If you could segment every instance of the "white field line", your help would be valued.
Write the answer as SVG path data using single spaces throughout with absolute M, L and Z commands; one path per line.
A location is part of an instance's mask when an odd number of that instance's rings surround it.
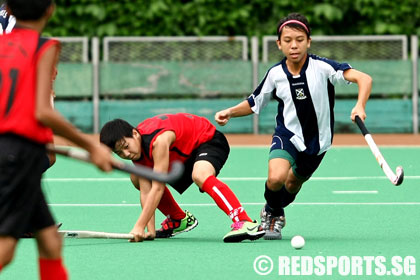
M 112 182 L 123 181 L 130 181 L 130 178 L 109 178 L 100 177 L 96 178 L 44 178 L 43 181 L 46 182 L 90 182 L 88 181 L 97 182 L 104 182 L 108 181 Z M 352 180 L 371 180 L 384 179 L 388 180 L 387 176 L 356 176 L 352 177 L 312 177 L 309 181 L 329 181 Z M 263 181 L 267 179 L 266 177 L 220 177 L 219 179 L 223 181 Z M 417 180 L 420 179 L 420 176 L 404 176 L 404 180 L 409 179 Z
M 333 194 L 378 194 L 378 191 L 377 190 L 363 191 L 357 191 L 348 190 L 344 191 L 332 191 Z
M 347 206 L 365 206 L 363 205 L 369 206 L 373 205 L 390 206 L 420 206 L 420 202 L 295 202 L 289 206 L 334 206 L 338 205 Z M 139 204 L 61 204 L 53 203 L 48 206 L 55 207 L 140 207 Z M 213 203 L 201 203 L 196 204 L 190 203 L 179 204 L 182 207 L 217 207 L 217 205 Z M 255 203 L 251 202 L 249 203 L 242 203 L 242 205 L 252 205 L 261 206 L 265 204 L 264 202 L 257 202 Z

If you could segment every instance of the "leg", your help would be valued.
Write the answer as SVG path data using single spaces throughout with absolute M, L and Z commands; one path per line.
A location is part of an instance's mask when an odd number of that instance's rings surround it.
M 209 141 L 203 144 L 196 150 L 197 154 L 195 158 L 191 176 L 193 180 L 201 190 L 209 194 L 220 208 L 223 211 L 231 218 L 233 222 L 246 221 L 252 221 L 246 213 L 236 196 L 227 185 L 216 178 L 217 175 L 222 168 L 226 161 L 230 152 L 230 148 L 226 138 L 221 132 L 216 131 L 212 139 Z
M 261 212 L 262 225 L 266 231 L 265 239 L 282 239 L 281 231 L 285 224 L 285 219 L 284 208 L 294 201 L 304 182 L 308 180 L 319 165 L 325 153 L 321 155 L 308 155 L 302 152 L 298 152 L 289 141 L 276 136 L 273 139 L 272 149 L 270 152 L 269 173 L 265 191 L 265 196 L 267 203 Z
M 171 193 L 167 187 L 165 187 L 165 190 L 157 208 L 167 217 L 161 224 L 163 226 L 155 232 L 155 238 L 168 238 L 184 232 L 188 232 L 194 228 L 198 225 L 198 220 L 187 210 L 183 211 L 173 197 Z M 137 176 L 131 175 L 130 178 L 135 188 L 141 191 L 140 202 L 143 206 L 143 202 L 147 195 L 147 194 L 151 187 L 151 182 L 148 180 L 138 178 Z M 154 220 L 152 225 L 148 225 L 148 232 L 153 228 L 154 230 Z
M 284 216 L 284 213 L 283 209 L 292 202 L 293 202 L 302 185 L 306 180 L 295 176 L 295 175 L 288 160 L 281 158 L 276 158 L 269 161 L 269 170 L 268 179 L 266 183 L 265 196 L 267 203 L 266 209 L 276 216 Z
M 44 157 L 43 155 L 42 158 L 40 162 L 39 163 L 42 167 L 43 173 L 47 171 L 56 161 L 56 154 L 52 152 L 48 151 L 47 151 Z M 23 234 L 22 234 L 21 238 L 32 238 L 34 237 L 34 233 L 30 231 Z M 57 228 L 58 228 L 62 225 L 61 224 L 62 223 L 57 224 Z
M 268 177 L 267 181 L 265 185 L 265 191 L 264 196 L 267 202 L 266 206 L 266 210 L 267 210 L 276 216 L 284 216 L 283 208 L 281 200 L 283 199 L 281 194 L 290 172 L 291 166 L 290 162 L 283 158 L 274 158 L 269 161 L 268 173 Z
M 265 239 L 282 239 L 281 230 L 285 225 L 285 220 L 283 208 L 293 201 L 294 197 L 286 191 L 285 186 L 289 181 L 289 176 L 292 171 L 292 167 L 295 163 L 297 151 L 287 137 L 283 137 L 279 135 L 274 135 L 272 142 L 269 159 L 268 174 L 267 183 L 266 181 L 264 196 L 266 200 L 266 204 L 261 211 L 261 224 L 266 232 Z
M 68 279 L 67 272 L 62 261 L 62 241 L 61 237 L 58 233 L 57 228 L 47 204 L 44 195 L 40 189 L 36 198 L 36 207 L 31 218 L 32 226 L 35 232 L 35 237 L 39 254 L 39 263 L 41 280 L 49 280 L 51 279 L 64 280 Z
M 257 222 L 251 220 L 244 209 L 236 196 L 228 186 L 216 178 L 217 175 L 222 168 L 226 161 L 230 152 L 230 148 L 226 138 L 221 132 L 216 131 L 212 139 L 195 150 L 197 155 L 194 159 L 194 163 L 192 171 L 192 179 L 202 191 L 208 193 L 213 199 L 221 210 L 225 212 L 233 221 L 232 230 L 222 239 L 226 242 L 239 242 L 245 239 L 255 240 L 263 236 L 265 233 Z
M 17 239 L 14 238 L 10 236 L 0 236 L 0 270 L 6 266 L 12 261 L 16 247 L 17 243 Z
M 213 199 L 222 211 L 223 211 L 231 218 L 233 222 L 246 221 L 252 221 L 246 213 L 236 196 L 226 184 L 216 178 L 215 175 L 216 171 L 211 163 L 207 161 L 202 160 L 198 161 L 194 164 L 193 174 L 192 172 L 193 181 L 199 186 L 199 188 L 203 191 L 209 194 Z
M 45 259 L 56 259 L 61 258 L 62 240 L 59 234 L 58 234 L 56 226 L 50 226 L 35 233 L 35 237 L 37 242 L 37 246 L 40 258 Z
M 160 202 L 158 206 L 158 208 L 166 217 L 170 216 L 171 218 L 179 220 L 184 218 L 185 217 L 185 213 L 180 207 L 173 197 L 171 193 L 167 187 L 166 187 L 164 193 Z M 136 176 L 131 174 L 130 178 L 133 185 L 136 189 L 140 190 L 140 179 Z M 143 192 L 147 192 L 146 188 L 150 189 L 150 183 L 146 182 L 149 180 L 143 180 L 142 186 Z
M 39 255 L 39 263 L 41 279 L 44 280 L 67 280 L 68 278 L 67 272 L 62 262 L 61 250 L 62 248 L 62 242 L 61 238 L 58 233 L 56 226 L 51 226 L 37 232 L 35 236 L 37 243 Z
M 38 238 L 42 238 L 38 245 L 40 254 L 40 262 L 41 268 L 45 268 L 41 263 L 42 258 L 56 258 L 61 256 L 61 245 L 57 235 L 57 230 L 41 189 L 41 183 L 42 167 L 39 163 L 46 158 L 44 147 L 20 137 L 14 136 L 4 136 L 0 138 L 0 143 L 3 148 L 0 152 L 0 159 L 1 189 L 2 193 L 8 193 L 8 196 L 0 196 L 0 230 L 1 234 L 0 241 L 0 245 L 1 267 L 12 259 L 18 238 L 26 231 L 33 229 L 36 233 L 41 230 L 50 228 L 48 236 L 43 236 L 43 232 Z M 54 274 L 49 278 L 40 278 L 43 279 L 68 279 L 65 277 L 56 277 L 60 274 Z M 50 232 L 52 232 L 57 236 L 56 240 Z M 48 272 L 52 271 L 49 267 Z
M 219 208 L 227 214 L 231 218 L 234 223 L 232 225 L 232 230 L 224 236 L 223 241 L 226 242 L 240 242 L 246 239 L 255 240 L 263 236 L 265 232 L 263 231 L 261 226 L 255 221 L 251 220 L 235 195 L 227 185 L 215 177 L 215 170 L 212 164 L 206 161 L 197 161 L 194 166 L 193 177 L 194 182 L 200 187 L 200 189 L 209 194 L 213 199 Z
M 283 159 L 272 159 L 269 164 L 269 177 L 266 184 L 265 197 L 267 202 L 266 206 L 262 209 L 261 214 L 262 225 L 266 231 L 265 239 L 269 240 L 282 239 L 281 231 L 285 226 L 286 222 L 285 218 L 284 209 L 286 207 L 295 200 L 297 194 L 300 190 L 302 185 L 306 180 L 296 177 L 290 165 L 288 171 L 287 169 L 287 176 L 285 181 L 283 181 L 283 176 L 273 176 L 273 172 L 270 171 L 275 170 L 278 172 L 281 168 L 276 168 L 276 162 L 287 161 Z M 280 178 L 280 180 L 276 180 L 276 178 Z M 283 172 L 282 175 L 286 172 Z

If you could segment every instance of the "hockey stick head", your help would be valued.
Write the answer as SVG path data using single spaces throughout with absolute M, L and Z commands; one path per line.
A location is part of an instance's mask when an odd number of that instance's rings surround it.
M 396 169 L 396 177 L 393 183 L 395 183 L 393 184 L 397 186 L 399 185 L 403 182 L 404 176 L 404 172 L 402 166 L 398 166 Z

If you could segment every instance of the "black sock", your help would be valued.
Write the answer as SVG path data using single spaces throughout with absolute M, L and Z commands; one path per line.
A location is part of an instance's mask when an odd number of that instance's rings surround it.
M 269 189 L 268 188 L 266 183 L 265 185 L 265 191 L 264 196 L 266 200 L 267 204 L 266 205 L 265 210 L 271 213 L 272 215 L 277 216 L 284 216 L 284 208 L 294 201 L 297 194 L 292 194 L 288 192 L 284 186 L 278 191 L 273 191 Z
M 280 191 L 274 191 L 270 190 L 267 186 L 267 183 L 265 183 L 265 191 L 264 196 L 266 200 L 265 210 L 275 216 L 284 216 L 284 211 L 282 206 L 281 208 L 281 195 Z
M 285 216 L 284 211 L 284 209 L 282 208 L 272 208 L 272 207 L 268 205 L 268 202 L 265 206 L 265 211 L 268 212 L 274 216 Z
M 283 208 L 287 206 L 295 200 L 297 194 L 298 193 L 292 194 L 286 190 L 285 186 L 283 186 L 280 190 L 279 192 L 281 197 L 281 205 Z

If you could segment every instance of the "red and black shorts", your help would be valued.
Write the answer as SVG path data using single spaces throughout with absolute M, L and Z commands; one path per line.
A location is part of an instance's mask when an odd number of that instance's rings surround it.
M 18 239 L 26 232 L 35 232 L 55 224 L 54 220 L 49 210 L 41 188 L 41 180 L 43 169 L 43 165 L 41 163 L 45 158 L 46 151 L 45 146 L 16 135 L 10 134 L 0 135 L 0 235 L 7 236 L 11 236 Z

